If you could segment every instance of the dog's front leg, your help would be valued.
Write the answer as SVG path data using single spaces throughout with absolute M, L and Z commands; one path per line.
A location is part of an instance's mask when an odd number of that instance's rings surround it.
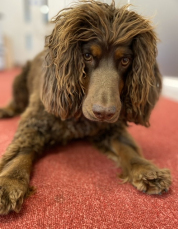
M 27 109 L 27 112 L 23 115 L 17 131 L 14 138 L 12 142 L 7 149 L 0 161 L 0 214 L 6 214 L 12 211 L 19 212 L 24 199 L 28 195 L 29 189 L 29 184 L 30 174 L 33 162 L 35 158 L 44 147 L 45 144 L 48 143 L 50 134 L 50 121 L 48 121 L 48 114 L 39 110 L 37 111 Z
M 123 129 L 119 134 L 115 134 L 108 139 L 106 139 L 101 142 L 99 147 L 105 151 L 110 158 L 117 162 L 122 169 L 121 177 L 125 182 L 129 182 L 139 190 L 148 194 L 160 194 L 164 192 L 167 192 L 171 184 L 171 177 L 169 169 L 160 169 L 150 161 L 147 160 L 143 157 L 139 148 L 133 139 L 127 131 Z
M 12 152 L 9 150 L 6 152 L 1 161 L 1 165 L 3 165 L 3 168 L 0 174 L 0 214 L 7 214 L 11 211 L 19 212 L 24 199 L 28 194 L 30 190 L 29 186 L 30 170 L 31 172 L 32 163 L 34 156 L 34 152 L 31 152 L 27 150 L 24 150 L 20 152 L 20 150 L 16 148 L 15 143 L 11 144 L 10 148 L 13 150 L 18 150 L 19 152 L 10 161 L 6 160 L 7 156 L 8 158 Z
M 144 192 L 148 194 L 160 194 L 164 192 L 167 192 L 171 184 L 171 178 L 170 171 L 167 169 L 160 169 L 150 161 L 149 161 L 144 158 L 140 156 L 136 150 L 136 147 L 135 149 L 128 145 L 118 141 L 119 140 L 112 140 L 111 145 L 113 151 L 118 157 L 119 162 L 123 171 L 122 178 L 126 181 L 130 182 L 131 183 L 140 191 Z

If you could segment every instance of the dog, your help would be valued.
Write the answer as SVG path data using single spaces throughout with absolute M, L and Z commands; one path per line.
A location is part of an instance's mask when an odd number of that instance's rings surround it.
M 171 175 L 169 169 L 160 169 L 150 161 L 144 158 L 139 147 L 127 131 L 128 121 L 148 127 L 150 114 L 160 95 L 162 85 L 160 71 L 156 60 L 157 52 L 157 37 L 149 20 L 144 18 L 133 11 L 128 10 L 128 5 L 116 9 L 114 0 L 110 5 L 93 0 L 81 1 L 72 7 L 63 10 L 58 13 L 54 21 L 55 25 L 51 35 L 47 36 L 45 49 L 24 67 L 21 74 L 16 77 L 13 86 L 13 99 L 5 108 L 0 109 L 0 118 L 6 118 L 21 114 L 21 120 L 13 140 L 2 157 L 0 163 L 0 214 L 7 214 L 11 211 L 19 212 L 25 198 L 30 192 L 29 180 L 33 162 L 43 151 L 45 147 L 55 144 L 65 144 L 74 139 L 87 138 L 99 149 L 119 164 L 122 169 L 121 179 L 125 182 L 129 182 L 140 191 L 150 194 L 158 194 L 167 192 L 171 184 Z

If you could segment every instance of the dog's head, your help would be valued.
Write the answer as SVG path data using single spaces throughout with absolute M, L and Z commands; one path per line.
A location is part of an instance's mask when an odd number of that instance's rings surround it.
M 80 4 L 72 8 L 61 11 L 55 18 L 55 27 L 51 35 L 47 37 L 47 43 L 48 53 L 46 57 L 46 70 L 42 87 L 41 97 L 47 111 L 64 119 L 80 116 L 82 112 L 86 118 L 95 121 L 115 122 L 120 118 L 126 121 L 130 121 L 148 126 L 150 113 L 156 102 L 159 96 L 161 88 L 161 79 L 158 67 L 156 61 L 157 47 L 156 49 L 157 38 L 149 21 L 132 11 L 128 11 L 126 6 L 116 9 L 114 5 L 114 0 L 111 5 L 93 1 L 84 1 Z

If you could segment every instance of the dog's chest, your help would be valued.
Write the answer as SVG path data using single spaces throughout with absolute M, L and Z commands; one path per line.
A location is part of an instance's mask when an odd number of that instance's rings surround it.
M 80 138 L 91 137 L 99 134 L 104 132 L 109 126 L 111 124 L 105 123 L 93 122 L 88 120 L 84 118 L 82 118 L 77 121 L 72 121 L 70 120 L 65 123 L 65 127 L 63 136 L 65 140 L 66 139 L 76 139 Z
M 58 119 L 53 120 L 52 124 L 52 128 L 50 131 L 50 141 L 59 142 L 62 144 L 66 144 L 68 142 L 73 139 L 78 139 L 87 138 L 87 137 L 93 140 L 95 139 L 95 136 L 97 138 L 104 135 L 113 135 L 117 130 L 122 129 L 122 122 L 118 121 L 117 123 L 112 123 L 94 122 L 89 120 L 84 117 L 79 118 L 81 119 L 75 120 L 74 119 L 62 121 Z

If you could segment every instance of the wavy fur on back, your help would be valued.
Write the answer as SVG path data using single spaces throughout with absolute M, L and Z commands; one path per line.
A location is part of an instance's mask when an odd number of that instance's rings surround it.
M 48 52 L 46 59 L 46 70 L 41 97 L 47 111 L 56 115 L 64 119 L 80 115 L 82 102 L 86 89 L 83 81 L 87 76 L 85 72 L 85 65 L 81 50 L 82 43 L 95 39 L 109 46 L 118 47 L 116 46 L 131 43 L 134 56 L 132 67 L 126 78 L 121 97 L 123 108 L 120 116 L 126 121 L 132 121 L 143 125 L 148 126 L 150 113 L 156 102 L 159 96 L 161 88 L 161 77 L 156 63 L 157 47 L 157 37 L 149 20 L 144 18 L 133 11 L 128 11 L 128 5 L 122 7 L 117 9 L 113 0 L 111 5 L 105 4 L 90 0 L 92 1 L 82 1 L 78 4 L 70 8 L 60 11 L 54 19 L 55 27 L 51 35 L 46 38 L 46 45 Z

